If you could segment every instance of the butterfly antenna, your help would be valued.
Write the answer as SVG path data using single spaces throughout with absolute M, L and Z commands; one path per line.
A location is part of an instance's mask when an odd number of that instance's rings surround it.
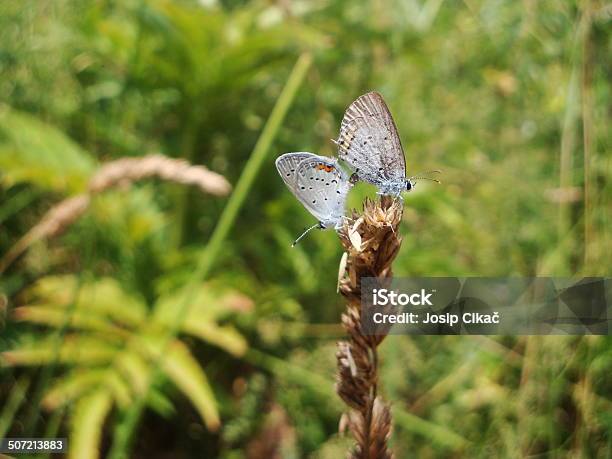
M 434 178 L 421 176 L 414 176 L 410 178 L 414 180 L 428 180 L 433 181 L 440 184 L 442 182 L 439 180 Z
M 302 239 L 312 230 L 316 228 L 322 228 L 322 226 L 320 222 L 319 222 L 314 225 L 308 228 L 292 243 L 291 247 L 293 247 Z
M 415 179 L 424 180 L 422 179 L 427 180 L 433 181 L 440 184 L 442 182 L 439 180 L 434 178 L 421 175 L 420 176 L 416 176 L 410 177 L 411 181 L 412 179 L 417 180 Z M 428 171 L 425 171 L 420 174 L 426 174 L 439 173 L 443 172 L 440 170 L 432 170 Z

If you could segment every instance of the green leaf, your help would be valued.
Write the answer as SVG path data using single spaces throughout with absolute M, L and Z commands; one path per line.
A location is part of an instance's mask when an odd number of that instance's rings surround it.
M 119 323 L 131 326 L 137 326 L 143 322 L 147 314 L 146 305 L 139 299 L 126 293 L 115 279 L 109 278 L 102 278 L 92 282 L 85 283 L 79 287 L 76 302 L 76 308 L 89 314 L 93 311 L 101 315 L 107 315 Z M 62 276 L 48 276 L 39 280 L 26 292 L 27 298 L 31 302 L 45 303 L 45 305 L 66 308 L 75 301 L 72 294 L 75 290 L 77 280 L 76 276 L 70 275 Z
M 71 402 L 79 397 L 85 392 L 90 390 L 94 387 L 98 386 L 100 382 L 103 378 L 105 373 L 105 369 L 91 369 L 75 372 L 63 376 L 46 393 L 42 401 L 42 405 L 51 410 Z
M 58 129 L 28 114 L 17 111 L 5 105 L 0 105 L 0 169 L 3 173 L 0 178 L 7 187 L 20 182 L 29 182 L 41 188 L 68 194 L 74 194 L 84 191 L 87 183 L 96 166 L 95 160 L 85 151 Z
M 169 378 L 192 402 L 200 414 L 207 428 L 212 431 L 216 431 L 220 425 L 220 421 L 216 399 L 205 374 L 198 362 L 183 343 L 179 341 L 174 341 L 169 347 L 168 351 L 165 356 L 161 359 L 162 370 Z
M 16 320 L 39 324 L 47 325 L 51 327 L 61 327 L 69 319 L 67 323 L 69 327 L 85 330 L 92 330 L 115 334 L 121 336 L 123 330 L 114 326 L 105 318 L 83 311 L 72 311 L 67 315 L 66 311 L 52 306 L 39 305 L 35 306 L 24 306 L 16 308 L 13 313 Z
M 151 368 L 149 364 L 144 357 L 137 353 L 137 350 L 129 348 L 120 353 L 114 361 L 114 366 L 118 371 L 130 384 L 134 393 L 143 394 L 146 389 Z
M 195 314 L 192 317 L 191 313 L 188 318 L 183 324 L 182 330 L 187 333 L 197 337 L 211 344 L 218 346 L 234 356 L 239 357 L 243 355 L 248 348 L 248 344 L 245 338 L 232 326 L 220 326 L 210 321 L 205 317 L 201 317 Z
M 76 335 L 65 336 L 62 343 L 58 346 L 55 339 L 40 339 L 32 343 L 25 344 L 13 350 L 2 353 L 0 362 L 6 366 L 15 366 L 30 365 L 34 366 L 50 364 L 55 361 L 65 364 L 85 364 L 89 365 L 104 364 L 111 361 L 119 350 L 108 342 L 88 337 L 83 337 Z
M 234 327 L 218 325 L 214 320 L 241 308 L 250 309 L 253 301 L 231 289 L 222 290 L 207 285 L 199 289 L 192 306 L 189 310 L 186 318 L 182 323 L 182 331 L 197 337 L 204 341 L 221 348 L 235 356 L 242 356 L 246 351 L 248 347 L 247 341 Z M 154 321 L 164 327 L 176 320 L 176 314 L 181 303 L 184 299 L 183 292 L 178 292 L 159 300 L 155 307 Z M 237 306 L 241 304 L 245 306 Z
M 127 383 L 115 369 L 116 368 L 110 368 L 106 373 L 104 381 L 106 386 L 111 392 L 115 401 L 120 408 L 125 408 L 130 404 L 132 397 L 131 387 Z
M 147 401 L 148 406 L 159 414 L 165 418 L 169 418 L 176 413 L 174 406 L 170 400 L 159 390 L 153 388 L 149 393 Z
M 20 377 L 13 386 L 8 397 L 6 397 L 2 411 L 0 414 L 0 438 L 3 438 L 12 426 L 15 419 L 15 416 L 23 402 L 27 401 L 27 390 L 30 384 L 30 381 L 25 375 Z
M 72 416 L 71 425 L 71 430 L 69 446 L 69 459 L 94 459 L 99 457 L 101 436 L 105 418 L 108 414 L 112 406 L 112 397 L 109 391 L 105 389 L 100 389 L 90 395 L 80 399 L 75 408 Z
M 97 387 L 104 387 L 108 389 L 119 407 L 124 407 L 128 405 L 132 397 L 131 388 L 114 367 L 108 368 L 100 368 L 82 369 L 66 375 L 59 379 L 57 383 L 46 393 L 43 399 L 43 405 L 48 409 L 53 410 L 59 407 L 70 403 L 79 398 L 85 393 Z
M 233 289 L 226 287 L 219 283 L 207 282 L 201 286 L 194 292 L 188 292 L 183 289 L 164 296 L 159 299 L 155 307 L 154 320 L 160 323 L 169 323 L 176 319 L 177 313 L 179 306 L 187 300 L 191 302 L 190 312 L 194 318 L 197 316 L 202 320 L 215 321 L 236 312 L 245 312 L 251 310 L 253 306 L 253 300 Z

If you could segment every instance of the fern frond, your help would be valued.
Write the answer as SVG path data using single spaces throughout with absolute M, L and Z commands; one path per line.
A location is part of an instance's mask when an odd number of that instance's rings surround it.
M 69 448 L 69 459 L 97 459 L 99 455 L 100 440 L 105 419 L 112 407 L 112 396 L 108 390 L 104 389 L 99 389 L 91 394 L 80 399 L 76 405 L 72 414 L 70 439 Z
M 220 427 L 220 420 L 217 406 L 217 402 L 207 377 L 197 360 L 193 356 L 187 347 L 181 341 L 174 341 L 169 347 L 166 356 L 161 359 L 162 370 L 169 378 L 191 401 L 199 412 L 202 419 L 208 429 L 215 432 Z
M 87 336 L 68 335 L 60 345 L 56 352 L 57 343 L 52 339 L 40 340 L 19 346 L 14 349 L 0 354 L 2 364 L 6 366 L 37 366 L 51 364 L 56 361 L 61 364 L 84 365 L 88 366 L 106 364 L 112 361 L 117 352 L 117 348 L 110 343 Z

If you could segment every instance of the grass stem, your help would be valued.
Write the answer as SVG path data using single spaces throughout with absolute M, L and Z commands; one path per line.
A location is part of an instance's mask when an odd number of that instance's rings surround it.
M 292 103 L 312 61 L 312 57 L 308 52 L 299 57 L 271 113 L 228 202 L 224 209 L 195 271 L 185 288 L 183 300 L 179 306 L 174 323 L 171 324 L 165 340 L 166 346 L 177 335 L 188 312 L 197 287 L 207 277 L 221 250 L 224 242 L 233 226 L 239 212 L 246 199 L 259 171 L 264 163 L 271 146 Z M 156 370 L 149 379 L 146 390 L 128 409 L 123 419 L 116 428 L 114 442 L 108 455 L 109 459 L 124 459 L 129 456 L 130 444 L 139 420 L 145 407 L 149 392 L 153 384 L 161 374 Z

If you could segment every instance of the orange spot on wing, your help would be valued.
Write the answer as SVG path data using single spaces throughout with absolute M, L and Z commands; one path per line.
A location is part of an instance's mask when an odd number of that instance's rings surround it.
M 329 173 L 329 172 L 333 172 L 335 169 L 335 167 L 331 165 L 328 165 L 323 163 L 319 163 L 314 166 L 314 168 L 317 170 L 322 170 Z

